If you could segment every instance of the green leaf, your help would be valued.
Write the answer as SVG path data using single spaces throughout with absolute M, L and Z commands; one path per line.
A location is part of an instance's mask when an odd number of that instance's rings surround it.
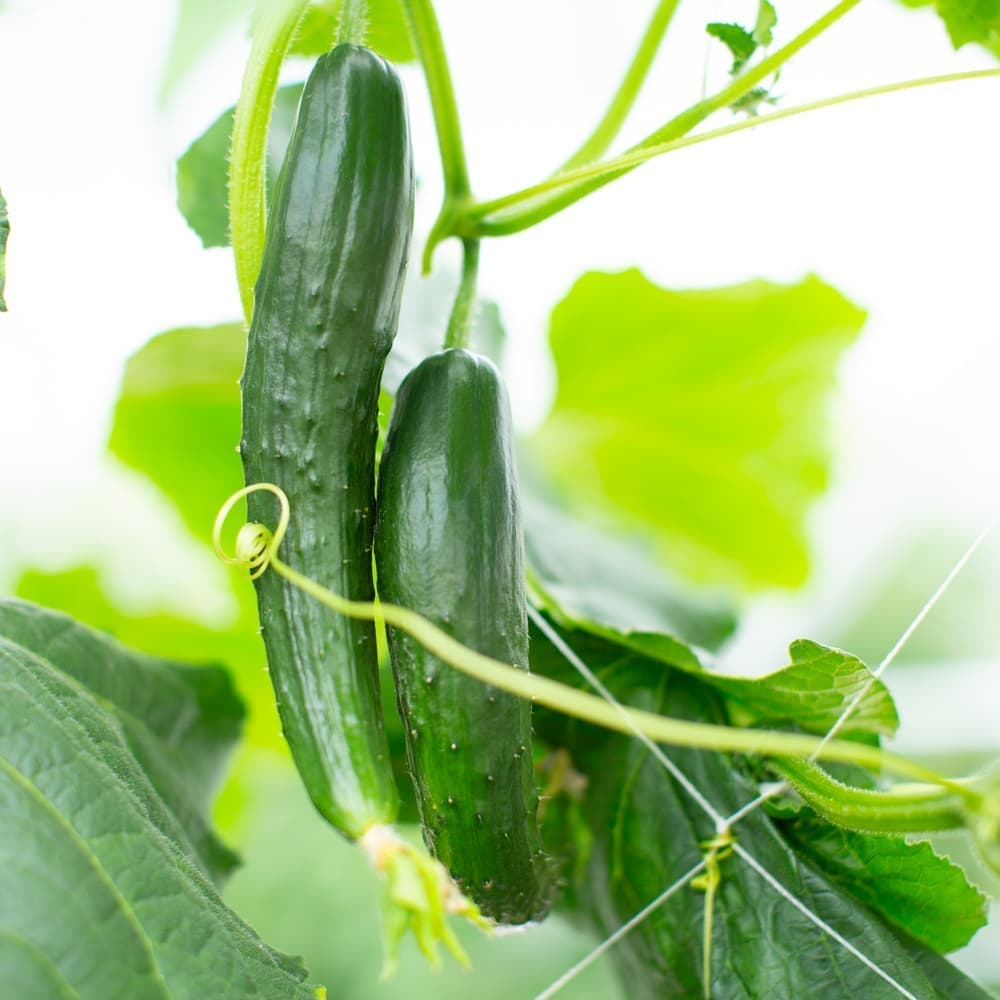
M 995 0 L 899 0 L 903 5 L 911 9 L 933 7 L 944 22 L 955 49 L 969 42 L 978 42 L 1000 59 L 1000 4 Z
M 368 32 L 366 39 L 366 45 L 393 62 L 402 63 L 413 61 L 416 57 L 400 0 L 369 0 L 367 7 Z M 292 54 L 315 56 L 323 54 L 333 46 L 343 0 L 318 0 L 307 9 L 291 50 Z
M 10 227 L 6 200 L 0 190 L 0 311 L 6 311 L 7 307 L 4 297 L 6 254 L 6 250 Z
M 600 935 L 609 935 L 702 860 L 703 843 L 716 834 L 714 821 L 638 740 L 610 734 L 539 712 L 536 726 L 553 745 L 573 747 L 572 767 L 588 782 L 580 804 L 568 807 L 566 797 L 554 801 L 547 829 L 572 829 L 575 823 L 585 825 L 590 837 L 566 837 L 563 846 L 571 852 L 584 845 L 585 854 L 571 858 L 567 871 L 577 871 L 570 897 Z M 813 996 L 818 983 L 836 984 L 835 997 L 896 998 L 898 992 L 783 897 L 736 853 L 720 859 L 721 880 L 714 904 L 710 991 L 713 998 Z M 985 993 L 925 947 L 900 932 L 795 847 L 761 808 L 750 812 L 733 827 L 738 844 L 801 903 L 914 995 L 925 998 L 986 997 Z M 678 889 L 617 944 L 613 954 L 630 997 L 702 996 L 707 986 L 702 982 L 704 893 L 688 884 Z M 622 702 L 679 718 L 718 722 L 725 718 L 722 704 L 701 678 L 664 668 L 614 646 L 606 647 L 603 663 L 598 640 L 591 643 L 589 663 Z M 667 748 L 666 755 L 723 818 L 756 798 L 757 790 L 722 754 Z M 940 902 L 927 893 L 925 922 L 960 917 L 967 927 L 981 917 L 981 899 L 959 892 Z M 914 877 L 940 874 L 938 863 L 919 853 L 908 859 Z M 537 649 L 546 641 L 533 636 L 532 667 L 550 662 L 556 654 Z M 575 819 L 559 824 L 559 811 L 576 813 Z
M 153 338 L 128 360 L 115 412 L 109 444 L 110 451 L 125 464 L 146 474 L 174 502 L 194 536 L 209 541 L 214 518 L 223 501 L 242 485 L 242 470 L 237 450 L 240 437 L 239 380 L 245 352 L 246 336 L 240 324 L 229 324 L 208 328 L 176 329 Z
M 706 25 L 706 30 L 709 35 L 718 39 L 726 45 L 733 57 L 733 63 L 730 70 L 731 74 L 737 74 L 755 53 L 758 43 L 753 35 L 744 28 L 737 24 L 713 22 Z
M 860 331 L 864 313 L 814 276 L 787 287 L 759 280 L 714 290 L 676 292 L 656 287 L 636 269 L 617 274 L 590 273 L 581 278 L 552 314 L 550 337 L 559 379 L 554 407 L 532 442 L 537 460 L 574 504 L 602 507 L 631 529 L 650 533 L 673 568 L 695 579 L 734 582 L 747 586 L 800 585 L 808 571 L 804 517 L 827 483 L 826 407 L 838 360 Z
M 532 474 L 522 476 L 522 497 L 525 525 L 525 545 L 533 602 L 568 627 L 575 627 L 614 639 L 642 630 L 656 634 L 664 661 L 700 670 L 700 664 L 691 646 L 715 651 L 732 634 L 737 623 L 731 607 L 718 596 L 692 591 L 670 577 L 642 545 L 642 539 L 602 532 L 559 507 L 545 495 Z
M 205 247 L 229 246 L 228 191 L 229 156 L 235 108 L 231 107 L 220 115 L 191 145 L 177 162 L 177 202 L 179 210 Z M 278 87 L 268 135 L 267 180 L 268 187 L 272 186 L 278 174 L 292 129 L 302 89 L 301 83 Z
M 703 679 L 725 697 L 730 716 L 737 724 L 793 725 L 805 731 L 822 735 L 829 731 L 860 691 L 867 688 L 866 693 L 839 730 L 844 737 L 863 737 L 892 736 L 898 727 L 899 719 L 890 693 L 861 660 L 849 653 L 808 640 L 796 640 L 789 647 L 790 665 L 757 679 L 714 672 L 702 674 Z M 669 640 L 664 650 L 663 636 L 627 632 L 617 639 L 625 646 L 670 665 L 682 666 L 671 653 Z
M 46 659 L 51 665 L 83 685 L 118 717 L 126 742 L 162 799 L 183 827 L 203 869 L 215 882 L 224 879 L 238 863 L 238 858 L 215 837 L 210 828 L 208 811 L 225 763 L 240 734 L 244 711 L 225 670 L 213 667 L 198 668 L 138 654 L 58 613 L 21 601 L 0 599 L 0 635 Z
M 866 835 L 842 829 L 823 822 L 810 809 L 781 828 L 800 855 L 808 857 L 834 882 L 881 914 L 916 940 L 939 952 L 947 953 L 965 946 L 986 922 L 986 897 L 968 882 L 962 869 L 936 853 L 928 842 L 909 843 L 902 838 Z
M 131 750 L 128 732 L 113 706 L 41 657 L 9 639 L 0 639 L 0 963 L 0 982 L 25 982 L 29 995 L 74 996 L 86 1000 L 165 998 L 313 998 L 300 964 L 268 948 L 223 902 L 195 863 L 186 834 L 157 793 Z M 84 664 L 87 654 L 81 652 L 80 669 L 132 699 L 144 682 L 159 692 L 172 666 L 151 667 L 123 682 L 136 665 L 119 659 L 123 651 L 109 646 L 104 663 Z
M 759 46 L 764 47 L 770 45 L 773 40 L 773 30 L 777 23 L 777 13 L 772 3 L 767 0 L 760 0 L 758 14 L 752 34 L 753 39 Z
M 237 450 L 240 434 L 240 399 L 238 382 L 245 354 L 246 334 L 240 323 L 206 328 L 181 328 L 154 337 L 128 360 L 114 414 L 108 448 L 119 460 L 149 478 L 175 506 L 194 537 L 209 545 L 214 519 L 223 502 L 243 485 L 243 473 Z M 266 661 L 258 629 L 256 599 L 250 588 L 239 586 L 234 573 L 232 592 L 238 615 L 228 628 L 215 631 L 163 615 L 132 619 L 106 607 L 93 609 L 114 620 L 106 624 L 144 648 L 185 658 L 213 657 L 227 664 L 236 674 L 241 692 L 252 707 L 248 738 L 256 745 L 280 746 L 269 678 L 261 668 Z M 246 511 L 242 503 L 233 514 L 234 525 Z M 73 607 L 74 613 L 84 614 L 85 608 Z
M 997 41 L 997 34 L 1000 30 L 1000 0 L 935 0 L 938 13 L 944 22 L 952 42 L 956 49 L 970 42 L 978 42 L 984 44 Z

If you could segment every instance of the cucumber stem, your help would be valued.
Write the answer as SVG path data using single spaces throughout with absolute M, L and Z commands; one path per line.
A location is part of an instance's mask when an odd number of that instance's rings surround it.
M 229 201 L 230 234 L 244 319 L 249 327 L 253 312 L 254 288 L 262 261 L 266 224 L 266 154 L 268 129 L 282 65 L 300 21 L 308 5 L 308 0 L 267 0 L 254 29 L 251 49 L 234 115 L 230 160 Z
M 343 44 L 364 45 L 367 34 L 367 0 L 343 0 L 340 16 L 337 27 L 336 44 Z
M 469 345 L 475 315 L 476 295 L 480 249 L 480 240 L 463 239 L 463 262 L 462 275 L 450 317 L 444 342 L 444 348 L 465 348 Z

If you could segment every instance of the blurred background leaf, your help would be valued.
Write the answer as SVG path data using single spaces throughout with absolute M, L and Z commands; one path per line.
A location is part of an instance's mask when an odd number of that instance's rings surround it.
M 903 5 L 912 8 L 933 7 L 941 18 L 955 48 L 973 42 L 981 44 L 1000 59 L 1000 4 L 995 0 L 899 0 Z
M 198 64 L 235 26 L 249 26 L 257 0 L 212 0 L 211 4 L 196 0 L 178 0 L 175 26 L 160 85 L 160 100 L 168 100 Z M 398 64 L 412 61 L 415 56 L 400 0 L 370 0 L 368 7 L 369 30 L 366 45 Z M 318 56 L 331 48 L 343 0 L 315 0 L 306 11 L 291 49 L 291 55 Z
M 808 573 L 805 514 L 827 485 L 829 458 L 825 412 L 840 356 L 858 335 L 865 315 L 836 291 L 813 276 L 786 287 L 758 280 L 721 289 L 678 292 L 659 288 L 635 269 L 617 274 L 585 274 L 552 312 L 550 339 L 558 374 L 554 408 L 531 442 L 538 460 L 573 505 L 589 504 L 615 514 L 624 527 L 653 534 L 668 564 L 695 579 L 754 587 L 800 585 Z
M 228 246 L 230 242 L 228 212 L 228 172 L 232 130 L 235 108 L 230 106 L 189 147 L 177 162 L 177 207 L 206 248 Z M 302 89 L 301 83 L 278 87 L 268 137 L 266 182 L 269 189 L 277 177 L 291 133 Z

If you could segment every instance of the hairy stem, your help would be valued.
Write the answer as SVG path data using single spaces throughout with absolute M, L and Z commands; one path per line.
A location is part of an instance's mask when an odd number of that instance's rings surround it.
M 562 172 L 594 161 L 605 153 L 619 132 L 632 108 L 650 69 L 651 65 L 679 4 L 679 0 L 660 0 L 621 83 L 603 117 L 590 135 L 576 151 L 570 156 L 557 172 Z
M 265 189 L 267 134 L 281 66 L 309 0 L 271 0 L 264 4 L 255 27 L 250 52 L 234 117 L 230 160 L 229 197 L 230 231 L 238 285 L 245 321 L 249 326 L 253 311 L 254 287 L 262 260 L 266 222 L 266 196 Z
M 336 44 L 344 44 L 363 45 L 367 34 L 367 0 L 344 0 L 337 28 Z

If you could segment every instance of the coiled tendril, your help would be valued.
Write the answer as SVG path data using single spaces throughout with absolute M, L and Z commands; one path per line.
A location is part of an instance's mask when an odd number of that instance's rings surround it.
M 275 557 L 289 525 L 290 517 L 290 506 L 286 493 L 279 487 L 270 483 L 258 483 L 246 487 L 233 494 L 220 508 L 213 526 L 212 539 L 215 552 L 224 563 L 249 570 L 251 579 L 257 579 L 264 573 Z M 240 500 L 257 491 L 271 492 L 277 499 L 280 509 L 278 523 L 274 532 L 264 525 L 254 522 L 248 522 L 242 525 L 237 534 L 234 554 L 226 553 L 221 541 L 222 528 L 231 511 Z

